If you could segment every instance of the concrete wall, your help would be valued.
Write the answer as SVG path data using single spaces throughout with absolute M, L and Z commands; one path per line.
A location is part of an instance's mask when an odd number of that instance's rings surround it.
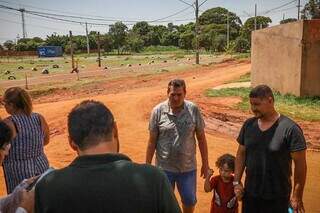
M 266 84 L 270 86 L 274 89 L 284 94 L 293 94 L 299 96 L 303 96 L 308 95 L 312 96 L 320 94 L 320 20 L 316 21 L 312 21 L 300 21 L 259 30 L 252 33 L 252 56 L 251 54 L 252 66 L 251 80 L 253 86 L 260 84 Z
M 266 84 L 274 89 L 283 93 L 291 93 L 299 96 L 300 94 L 301 80 L 300 82 L 302 48 L 301 43 L 303 36 L 303 24 L 301 20 L 300 22 L 291 23 L 268 28 L 256 31 L 252 33 L 252 51 L 251 55 L 252 65 L 252 85 L 255 86 L 259 84 Z
M 301 96 L 320 96 L 320 20 L 313 20 L 311 21 L 305 21 L 304 24 L 303 55 L 302 74 Z

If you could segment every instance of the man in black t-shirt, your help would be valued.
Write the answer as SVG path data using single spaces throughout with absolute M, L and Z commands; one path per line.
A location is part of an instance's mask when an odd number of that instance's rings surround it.
M 288 207 L 291 205 L 295 212 L 304 212 L 303 199 L 303 193 L 306 176 L 306 143 L 301 128 L 293 121 L 287 117 L 278 113 L 274 107 L 274 97 L 271 89 L 265 85 L 261 85 L 253 88 L 249 95 L 250 99 L 251 109 L 255 116 L 247 120 L 242 127 L 239 136 L 237 140 L 239 144 L 236 159 L 234 183 L 235 193 L 240 200 L 243 195 L 243 213 L 267 213 L 272 212 L 283 213 L 288 212 Z M 295 165 L 294 174 L 294 183 L 292 192 L 291 178 L 292 172 L 291 163 L 293 159 Z M 246 174 L 244 187 L 240 182 L 245 168 Z M 292 194 L 290 198 L 291 190 Z

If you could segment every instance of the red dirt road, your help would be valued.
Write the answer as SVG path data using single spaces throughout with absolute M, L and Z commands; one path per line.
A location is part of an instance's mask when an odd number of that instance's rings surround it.
M 157 77 L 144 84 L 139 84 L 138 80 L 135 85 L 124 90 L 113 91 L 108 94 L 93 96 L 92 94 L 89 98 L 101 101 L 107 105 L 113 112 L 118 123 L 121 147 L 121 152 L 128 155 L 134 162 L 144 163 L 148 134 L 147 128 L 148 124 L 148 119 L 151 109 L 159 102 L 166 99 L 166 85 L 169 79 L 176 77 L 185 78 L 187 85 L 187 97 L 189 97 L 197 103 L 205 100 L 203 93 L 204 90 L 221 84 L 227 81 L 238 78 L 241 75 L 247 73 L 250 69 L 250 64 L 245 63 L 239 64 L 230 63 L 232 64 L 218 66 L 215 68 L 210 68 L 175 74 L 170 73 Z M 71 108 L 86 98 L 75 98 L 68 100 L 64 97 L 57 95 L 57 101 L 49 103 L 45 103 L 35 104 L 34 109 L 44 115 L 48 122 L 51 129 L 51 141 L 45 150 L 51 165 L 56 168 L 60 168 L 66 166 L 73 160 L 76 155 L 69 147 L 67 140 L 66 123 L 67 115 Z M 320 157 L 319 153 L 308 152 L 308 178 L 305 193 L 305 205 L 307 212 L 320 212 L 320 185 L 319 181 L 320 177 L 320 167 L 319 165 Z M 214 166 L 215 159 L 220 155 L 226 153 L 230 153 L 235 154 L 237 145 L 234 139 L 230 136 L 225 135 L 212 131 L 207 134 L 209 153 L 209 161 L 217 175 L 218 171 Z M 212 194 L 203 192 L 203 179 L 199 177 L 197 181 L 198 201 L 196 212 L 209 212 Z M 0 174 L 0 194 L 5 195 L 5 186 L 2 171 Z M 197 156 L 198 160 L 198 169 L 200 169 L 200 154 L 198 150 Z M 1 108 L 0 116 L 5 118 L 5 114 Z M 124 81 L 121 85 L 126 85 Z

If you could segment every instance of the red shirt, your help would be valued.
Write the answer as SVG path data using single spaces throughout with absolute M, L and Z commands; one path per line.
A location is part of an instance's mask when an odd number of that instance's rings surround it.
M 219 176 L 215 176 L 210 179 L 211 188 L 213 191 L 213 196 L 211 206 L 211 213 L 238 213 L 238 202 L 234 193 L 233 180 L 233 176 L 229 183 L 224 183 L 220 175 Z

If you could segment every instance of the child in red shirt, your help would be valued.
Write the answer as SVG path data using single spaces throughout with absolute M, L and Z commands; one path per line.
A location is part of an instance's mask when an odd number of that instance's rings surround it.
M 234 193 L 234 188 L 233 183 L 234 177 L 233 177 L 235 161 L 235 157 L 229 154 L 225 154 L 220 156 L 216 162 L 216 165 L 219 170 L 220 175 L 212 177 L 213 173 L 213 170 L 209 170 L 208 175 L 205 180 L 204 188 L 205 192 L 209 192 L 213 191 L 213 196 L 211 206 L 211 213 L 238 213 L 238 202 L 236 197 Z

